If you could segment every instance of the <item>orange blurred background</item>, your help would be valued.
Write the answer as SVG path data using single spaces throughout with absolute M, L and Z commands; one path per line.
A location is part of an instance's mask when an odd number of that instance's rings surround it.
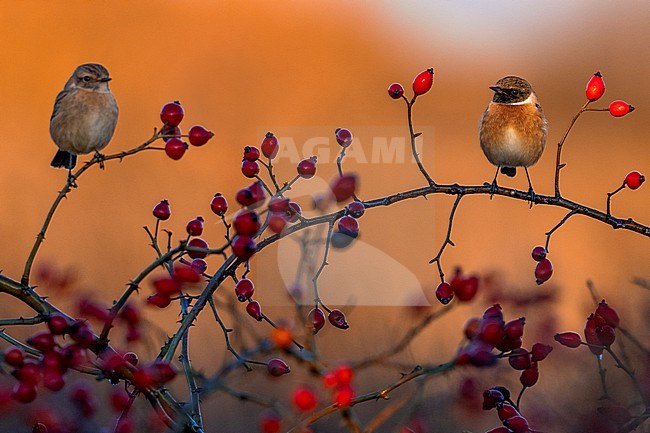
M 125 284 L 155 257 L 142 226 L 155 224 L 150 210 L 161 198 L 171 201 L 173 217 L 163 226 L 183 238 L 186 221 L 200 214 L 207 218 L 205 239 L 217 246 L 223 234 L 208 206 L 216 191 L 225 194 L 234 209 L 234 192 L 249 183 L 240 173 L 241 151 L 245 145 L 258 145 L 267 130 L 295 144 L 301 159 L 304 142 L 314 137 L 329 137 L 330 158 L 320 158 L 315 185 L 322 185 L 336 174 L 334 128 L 351 128 L 368 161 L 352 154 L 343 165 L 361 176 L 361 198 L 370 199 L 424 185 L 421 175 L 410 161 L 371 160 L 373 139 L 407 136 L 404 103 L 387 98 L 387 85 L 398 80 L 409 91 L 412 78 L 426 67 L 436 67 L 435 86 L 415 106 L 416 129 L 424 131 L 422 157 L 434 179 L 441 183 L 481 184 L 492 179 L 494 170 L 478 148 L 477 121 L 492 95 L 487 87 L 506 74 L 522 75 L 533 84 L 550 124 L 548 148 L 530 174 L 537 194 L 553 194 L 555 145 L 584 100 L 584 85 L 596 70 L 602 71 L 608 89 L 598 108 L 620 98 L 638 107 L 633 114 L 616 120 L 606 113 L 586 113 L 572 132 L 563 152 L 562 193 L 568 198 L 604 211 L 606 194 L 619 186 L 628 171 L 635 169 L 650 175 L 649 128 L 650 10 L 645 2 L 432 2 L 418 1 L 394 2 L 84 2 L 1 2 L 0 94 L 3 101 L 0 171 L 0 236 L 5 246 L 0 253 L 0 266 L 5 274 L 19 280 L 26 257 L 52 201 L 65 181 L 65 172 L 48 167 L 55 150 L 47 129 L 54 98 L 78 63 L 97 62 L 106 66 L 113 77 L 111 88 L 121 109 L 116 133 L 105 153 L 129 149 L 148 139 L 159 122 L 159 108 L 166 102 L 180 99 L 186 111 L 183 130 L 199 122 L 216 133 L 207 146 L 192 149 L 178 162 L 157 153 L 144 153 L 87 173 L 59 208 L 35 263 L 74 269 L 78 288 L 107 304 L 120 294 Z M 338 347 L 336 359 L 355 359 L 377 349 L 368 346 L 368 333 L 394 339 L 402 335 L 405 299 L 430 297 L 438 279 L 436 266 L 428 264 L 444 238 L 452 197 L 439 196 L 371 210 L 361 219 L 361 239 L 352 249 L 334 253 L 321 283 L 326 303 L 356 305 L 349 318 L 352 326 L 343 339 L 334 329 L 323 333 L 323 347 Z M 574 217 L 553 236 L 550 247 L 555 272 L 550 283 L 558 290 L 559 302 L 552 308 L 554 330 L 580 330 L 592 305 L 585 283 L 588 278 L 630 324 L 644 323 L 637 336 L 648 341 L 647 294 L 630 282 L 633 277 L 650 278 L 650 249 L 647 237 L 619 230 L 583 217 Z M 442 263 L 449 276 L 458 264 L 471 273 L 501 275 L 505 289 L 523 296 L 545 289 L 535 286 L 530 249 L 546 240 L 544 234 L 566 214 L 565 210 L 495 197 L 464 197 L 457 212 L 452 239 L 457 246 L 446 250 Z M 279 316 L 286 311 L 285 286 L 295 271 L 294 251 L 285 246 L 268 248 L 251 262 L 260 302 Z M 401 360 L 408 365 L 442 362 L 453 356 L 463 322 L 487 306 L 480 300 L 445 317 L 444 336 L 432 326 Z M 646 185 L 636 191 L 624 190 L 613 199 L 613 214 L 650 224 L 650 188 Z M 222 339 L 207 316 L 193 334 L 214 341 L 214 350 L 203 347 L 194 354 L 203 367 L 224 349 Z M 210 414 L 210 422 L 220 422 L 224 432 L 237 431 L 242 403 L 228 402 L 235 415 Z M 295 176 L 295 161 L 281 153 L 276 171 L 283 181 Z M 172 333 L 176 310 L 150 313 L 152 321 Z M 502 185 L 526 189 L 526 180 L 521 172 L 515 179 L 499 178 Z M 545 321 L 548 310 L 538 311 L 528 322 Z M 19 308 L 8 304 L 0 310 L 8 318 Z M 512 319 L 525 313 L 513 307 L 505 314 Z M 485 417 L 463 428 L 484 428 Z M 377 379 L 379 384 L 391 382 L 395 375 Z M 142 303 L 150 288 L 145 287 L 137 300 Z M 306 208 L 310 200 L 305 195 L 297 198 Z M 307 195 L 319 188 L 306 186 L 301 191 Z M 213 271 L 221 259 L 215 257 L 210 262 Z

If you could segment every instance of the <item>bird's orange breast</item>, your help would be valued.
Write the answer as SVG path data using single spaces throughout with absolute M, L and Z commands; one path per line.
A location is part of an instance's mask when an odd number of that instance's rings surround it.
M 519 166 L 528 167 L 536 163 L 541 156 L 545 146 L 547 134 L 547 124 L 541 108 L 533 101 L 528 103 L 518 105 L 512 104 L 490 103 L 481 120 L 480 129 L 480 141 L 481 147 L 486 156 L 491 163 L 498 166 L 515 167 Z

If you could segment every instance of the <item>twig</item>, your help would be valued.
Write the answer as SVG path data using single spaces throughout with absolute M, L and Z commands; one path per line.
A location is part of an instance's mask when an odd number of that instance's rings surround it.
M 429 261 L 430 264 L 435 262 L 437 265 L 441 281 L 444 282 L 444 273 L 440 261 L 442 255 L 447 245 L 456 246 L 451 239 L 451 235 L 454 216 L 459 203 L 463 196 L 463 195 L 458 194 L 449 215 L 449 222 L 447 230 L 446 237 L 439 250 L 437 254 L 434 258 Z
M 550 239 L 553 233 L 563 225 L 569 218 L 577 213 L 576 209 L 571 211 L 565 215 L 566 216 L 562 218 L 559 223 L 555 225 L 552 229 L 545 233 L 546 237 L 545 249 L 548 253 L 549 251 L 549 247 Z

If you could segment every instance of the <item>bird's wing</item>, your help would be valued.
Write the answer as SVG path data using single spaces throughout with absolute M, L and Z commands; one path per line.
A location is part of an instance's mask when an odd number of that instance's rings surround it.
M 60 91 L 56 98 L 52 113 L 51 118 L 52 119 L 57 116 L 61 102 L 68 94 L 69 90 L 65 89 L 61 91 Z

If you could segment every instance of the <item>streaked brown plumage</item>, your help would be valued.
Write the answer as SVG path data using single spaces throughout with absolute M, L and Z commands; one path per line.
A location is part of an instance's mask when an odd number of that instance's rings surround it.
M 525 79 L 514 76 L 508 76 L 499 80 L 495 86 L 490 87 L 495 93 L 480 121 L 479 134 L 481 147 L 488 160 L 498 168 L 492 184 L 493 189 L 497 188 L 496 181 L 499 170 L 512 178 L 516 173 L 516 167 L 524 167 L 529 182 L 530 192 L 532 198 L 533 190 L 528 173 L 527 168 L 535 164 L 541 156 L 545 147 L 547 135 L 547 122 L 532 86 Z
M 106 147 L 113 135 L 118 117 L 118 108 L 115 100 L 107 84 L 111 79 L 107 70 L 102 65 L 89 63 L 78 66 L 66 83 L 64 88 L 57 96 L 50 122 L 50 135 L 59 149 L 51 163 L 52 167 L 63 167 L 71 170 L 76 164 L 77 155 L 100 151 Z

